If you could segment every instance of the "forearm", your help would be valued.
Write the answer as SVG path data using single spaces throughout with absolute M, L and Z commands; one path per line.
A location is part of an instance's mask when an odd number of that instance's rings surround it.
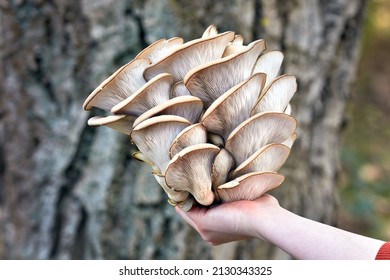
M 379 249 L 384 242 L 345 231 L 301 217 L 279 207 L 270 210 L 266 217 L 259 215 L 260 219 L 257 224 L 259 237 L 268 241 L 274 244 L 297 259 L 374 259 Z

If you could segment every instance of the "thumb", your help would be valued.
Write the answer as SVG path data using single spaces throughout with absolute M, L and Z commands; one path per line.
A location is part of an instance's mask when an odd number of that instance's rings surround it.
M 198 231 L 199 229 L 197 225 L 197 221 L 199 221 L 200 217 L 204 214 L 205 210 L 198 207 L 194 207 L 189 211 L 183 211 L 180 207 L 176 206 L 175 209 L 178 214 L 189 224 L 195 229 Z

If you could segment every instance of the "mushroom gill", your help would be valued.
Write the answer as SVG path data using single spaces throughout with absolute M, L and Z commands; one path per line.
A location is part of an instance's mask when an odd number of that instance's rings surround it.
M 254 68 L 253 73 L 264 73 L 267 75 L 267 79 L 264 88 L 267 88 L 270 83 L 276 78 L 280 70 L 281 65 L 284 58 L 284 56 L 282 52 L 278 51 L 269 51 L 269 52 L 262 54 L 258 59 L 256 63 Z
M 122 133 L 129 135 L 131 132 L 132 127 L 135 119 L 133 116 L 121 115 L 116 115 L 112 116 L 113 115 L 104 117 L 100 116 L 96 116 L 92 117 L 88 120 L 88 125 L 91 126 L 106 126 Z
M 147 67 L 144 73 L 144 77 L 148 80 L 161 73 L 168 73 L 172 75 L 175 82 L 181 81 L 189 70 L 202 64 L 222 57 L 223 52 L 229 42 L 234 39 L 234 32 L 225 32 L 211 37 L 201 38 L 185 43 L 179 47 L 172 53 Z
M 173 141 L 180 132 L 186 127 L 190 125 L 189 121 L 179 116 L 163 115 L 150 118 L 142 122 L 133 129 L 130 135 L 132 141 L 138 148 L 143 155 L 151 162 L 155 164 L 159 173 L 163 175 L 170 159 L 169 154 L 169 149 Z
M 170 148 L 169 150 L 170 158 L 172 158 L 178 153 L 185 148 L 193 145 L 198 144 L 206 143 L 207 141 L 207 131 L 205 127 L 200 123 L 195 123 L 183 129 L 177 136 L 172 143 Z
M 203 107 L 203 103 L 199 98 L 192 96 L 180 96 L 175 98 L 171 99 L 164 103 L 158 105 L 145 112 L 137 118 L 134 122 L 133 126 L 136 126 L 143 121 L 157 115 L 174 115 L 183 117 L 191 123 L 195 123 L 199 118 L 202 112 Z
M 203 115 L 201 121 L 208 131 L 219 135 L 224 138 L 224 142 L 228 138 L 229 134 L 241 123 L 250 117 L 251 111 L 256 103 L 266 79 L 265 73 L 256 73 L 246 80 L 233 87 L 216 99 L 206 111 Z
M 262 40 L 258 40 L 251 43 L 241 51 L 232 55 L 206 63 L 194 68 L 185 76 L 184 81 L 185 86 L 188 88 L 192 95 L 199 97 L 205 104 L 206 109 L 210 106 L 212 102 L 232 87 L 245 80 L 251 75 L 254 65 L 259 55 L 265 48 L 265 42 Z
M 202 205 L 211 205 L 214 201 L 215 196 L 212 190 L 212 182 L 211 171 L 213 162 L 220 149 L 214 145 L 206 143 L 207 144 L 199 144 L 193 145 L 184 149 L 174 156 L 168 165 L 165 175 L 165 181 L 169 187 L 177 191 L 187 191 L 192 194 L 196 201 Z
M 231 173 L 230 177 L 234 178 L 243 175 L 247 173 L 265 171 L 277 171 L 283 166 L 287 159 L 290 153 L 290 148 L 282 144 L 271 143 L 262 147 L 240 165 Z
M 229 136 L 226 142 L 225 148 L 232 154 L 237 164 L 239 165 L 252 155 L 263 146 L 272 143 L 281 143 L 285 141 L 295 132 L 297 124 L 296 120 L 291 116 L 281 113 L 267 112 L 257 114 L 246 120 L 237 127 Z
M 145 79 L 143 77 L 143 73 L 146 67 L 150 65 L 150 59 L 136 58 L 120 68 L 117 71 L 104 81 L 88 96 L 83 105 L 84 110 L 89 110 L 93 107 L 101 108 L 106 111 L 110 111 L 113 106 L 130 96 L 146 83 Z
M 172 76 L 168 74 L 164 73 L 155 77 L 149 81 L 140 88 L 133 94 L 122 101 L 118 103 L 112 107 L 111 112 L 115 114 L 125 114 L 129 115 L 138 116 L 150 109 L 160 104 L 169 100 L 170 96 L 171 89 L 173 82 Z
M 268 191 L 269 191 L 281 185 L 284 180 L 284 176 L 279 174 L 275 172 L 251 172 L 243 175 L 218 187 L 218 194 L 220 198 L 223 202 L 230 202 L 240 200 L 254 200 L 258 198 Z
M 271 111 L 276 112 L 284 112 L 288 106 L 291 99 L 295 93 L 297 89 L 297 85 L 295 76 L 289 75 L 283 75 L 274 80 L 265 91 L 261 96 L 258 102 L 253 109 L 251 114 L 253 115 L 258 113 Z

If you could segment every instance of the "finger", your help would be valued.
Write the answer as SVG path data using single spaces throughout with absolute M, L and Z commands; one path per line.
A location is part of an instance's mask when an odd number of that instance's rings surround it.
M 199 229 L 195 222 L 194 222 L 188 214 L 188 212 L 183 211 L 180 207 L 176 206 L 175 209 L 178 214 L 189 224 L 196 230 L 199 231 Z

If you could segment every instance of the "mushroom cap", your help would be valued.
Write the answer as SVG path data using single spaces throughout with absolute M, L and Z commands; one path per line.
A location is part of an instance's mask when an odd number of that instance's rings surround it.
M 171 161 L 170 161 L 166 170 L 165 179 L 168 186 L 175 190 L 181 190 L 190 192 L 194 197 L 196 201 L 205 206 L 212 204 L 214 200 L 215 196 L 212 190 L 212 184 L 211 171 L 213 162 L 220 149 L 214 145 L 210 144 L 195 144 L 184 149 L 174 156 Z
M 249 78 L 230 89 L 215 100 L 203 115 L 201 121 L 208 131 L 219 135 L 223 137 L 225 142 L 226 141 L 230 133 L 241 123 L 250 117 L 250 113 L 256 103 L 266 79 L 265 73 L 256 73 Z
M 112 113 L 119 114 L 125 114 L 129 115 L 138 116 L 150 109 L 156 106 L 169 100 L 170 96 L 170 93 L 173 82 L 172 76 L 166 73 L 164 73 L 155 77 L 145 84 L 140 88 L 132 95 L 128 97 L 114 106 L 111 110 Z
M 187 88 L 185 86 L 183 82 L 184 81 L 180 81 L 176 83 L 175 83 L 172 88 L 171 92 L 171 96 L 172 98 L 180 96 L 184 96 L 191 95 L 191 94 Z
M 157 166 L 161 174 L 164 174 L 167 165 L 170 159 L 169 154 L 169 149 L 172 142 L 180 132 L 182 130 L 191 124 L 185 119 L 179 116 L 165 115 L 153 117 L 142 122 L 134 128 L 130 135 L 132 141 L 146 158 Z
M 224 145 L 224 139 L 219 135 L 211 132 L 207 132 L 207 137 L 209 142 L 219 147 L 223 147 Z
M 139 58 L 133 60 L 119 68 L 118 70 L 105 80 L 88 96 L 83 105 L 84 110 L 89 110 L 95 107 L 108 111 L 110 111 L 113 106 L 130 96 L 140 88 L 146 82 L 143 76 L 143 73 L 146 67 L 150 65 L 150 60 L 148 59 Z
M 154 176 L 156 180 L 163 189 L 166 194 L 168 195 L 169 201 L 171 204 L 175 206 L 180 203 L 184 203 L 190 196 L 189 192 L 185 191 L 177 191 L 172 189 L 167 186 L 165 180 L 164 176 L 162 176 L 154 175 Z
M 193 68 L 204 63 L 220 58 L 227 44 L 234 39 L 234 32 L 229 31 L 210 37 L 197 39 L 186 43 L 178 47 L 174 51 L 157 62 L 152 64 L 144 70 L 144 78 L 148 80 L 161 73 L 168 73 L 172 75 L 175 83 L 182 80 L 188 71 Z
M 189 121 L 190 123 L 194 123 L 198 121 L 201 114 L 203 110 L 203 105 L 202 101 L 198 98 L 193 96 L 180 96 L 169 100 L 164 103 L 158 105 L 145 112 L 137 118 L 134 122 L 134 127 L 143 121 L 153 116 L 158 115 L 175 115 L 183 117 Z
M 232 55 L 206 63 L 192 69 L 187 74 L 184 79 L 184 83 L 192 95 L 199 97 L 205 104 L 205 107 L 208 108 L 214 100 L 215 100 L 225 92 L 234 86 L 248 78 L 251 74 L 255 63 L 259 55 L 265 48 L 265 42 L 262 40 L 257 40 L 248 45 L 241 51 Z
M 123 115 L 111 115 L 106 117 L 100 116 L 95 116 L 90 118 L 87 122 L 89 126 L 106 126 L 115 130 L 123 133 L 128 135 L 130 134 L 132 130 L 133 124 L 135 118 L 131 116 Z
M 281 65 L 283 61 L 284 57 L 283 53 L 279 51 L 269 51 L 269 52 L 262 54 L 258 59 L 256 63 L 254 68 L 253 73 L 257 73 L 259 72 L 264 73 L 267 75 L 267 79 L 265 84 L 265 88 L 275 79 L 278 74 L 280 70 Z
M 275 172 L 251 172 L 253 173 L 248 173 L 237 178 L 218 187 L 218 194 L 220 198 L 223 202 L 229 202 L 241 200 L 254 200 L 260 197 L 265 193 L 281 185 L 285 177 Z
M 183 211 L 187 211 L 186 212 L 190 210 L 195 203 L 195 200 L 193 196 L 191 195 L 189 195 L 185 200 L 185 201 L 178 203 L 175 204 L 177 205 L 174 205 L 180 207 Z
M 137 58 L 145 58 L 149 59 L 152 63 L 154 63 L 158 61 L 162 58 L 168 55 L 174 51 L 177 47 L 183 44 L 183 39 L 178 37 L 174 37 L 167 40 L 165 38 L 157 41 L 151 44 L 139 53 L 136 57 Z
M 282 113 L 268 112 L 256 114 L 239 125 L 229 136 L 226 142 L 225 148 L 233 155 L 237 165 L 239 165 L 261 148 L 266 145 L 272 143 L 281 143 L 287 140 L 296 130 L 297 122 L 293 117 Z
M 295 131 L 289 138 L 282 143 L 284 145 L 291 149 L 295 141 L 298 137 L 297 133 Z
M 228 179 L 229 173 L 233 168 L 235 164 L 234 159 L 230 153 L 225 149 L 221 148 L 214 161 L 212 171 L 212 185 L 215 192 L 217 191 L 217 187 L 221 185 L 227 181 Z
M 207 28 L 202 35 L 202 38 L 207 38 L 212 37 L 218 34 L 218 31 L 215 25 L 211 25 L 207 27 Z
M 255 172 L 268 171 L 277 171 L 283 166 L 287 159 L 290 153 L 290 148 L 282 144 L 271 143 L 263 147 L 256 152 L 241 164 L 231 173 L 231 177 L 234 178 L 243 175 L 247 173 Z
M 297 89 L 296 77 L 292 75 L 283 75 L 274 80 L 265 91 L 262 95 L 257 103 L 253 109 L 251 114 L 253 115 L 258 113 L 271 111 L 276 112 L 284 112 L 288 106 L 291 99 L 295 93 Z
M 292 111 L 292 107 L 290 103 L 289 103 L 284 111 L 285 114 L 290 115 L 291 115 Z
M 243 50 L 246 46 L 243 45 L 244 39 L 242 35 L 236 34 L 234 40 L 230 43 L 229 43 L 224 52 L 222 57 L 225 57 L 239 52 Z
M 172 143 L 170 148 L 169 150 L 170 158 L 172 158 L 178 153 L 185 148 L 196 144 L 206 143 L 207 141 L 207 131 L 205 127 L 200 123 L 195 123 L 183 129 L 177 136 Z

